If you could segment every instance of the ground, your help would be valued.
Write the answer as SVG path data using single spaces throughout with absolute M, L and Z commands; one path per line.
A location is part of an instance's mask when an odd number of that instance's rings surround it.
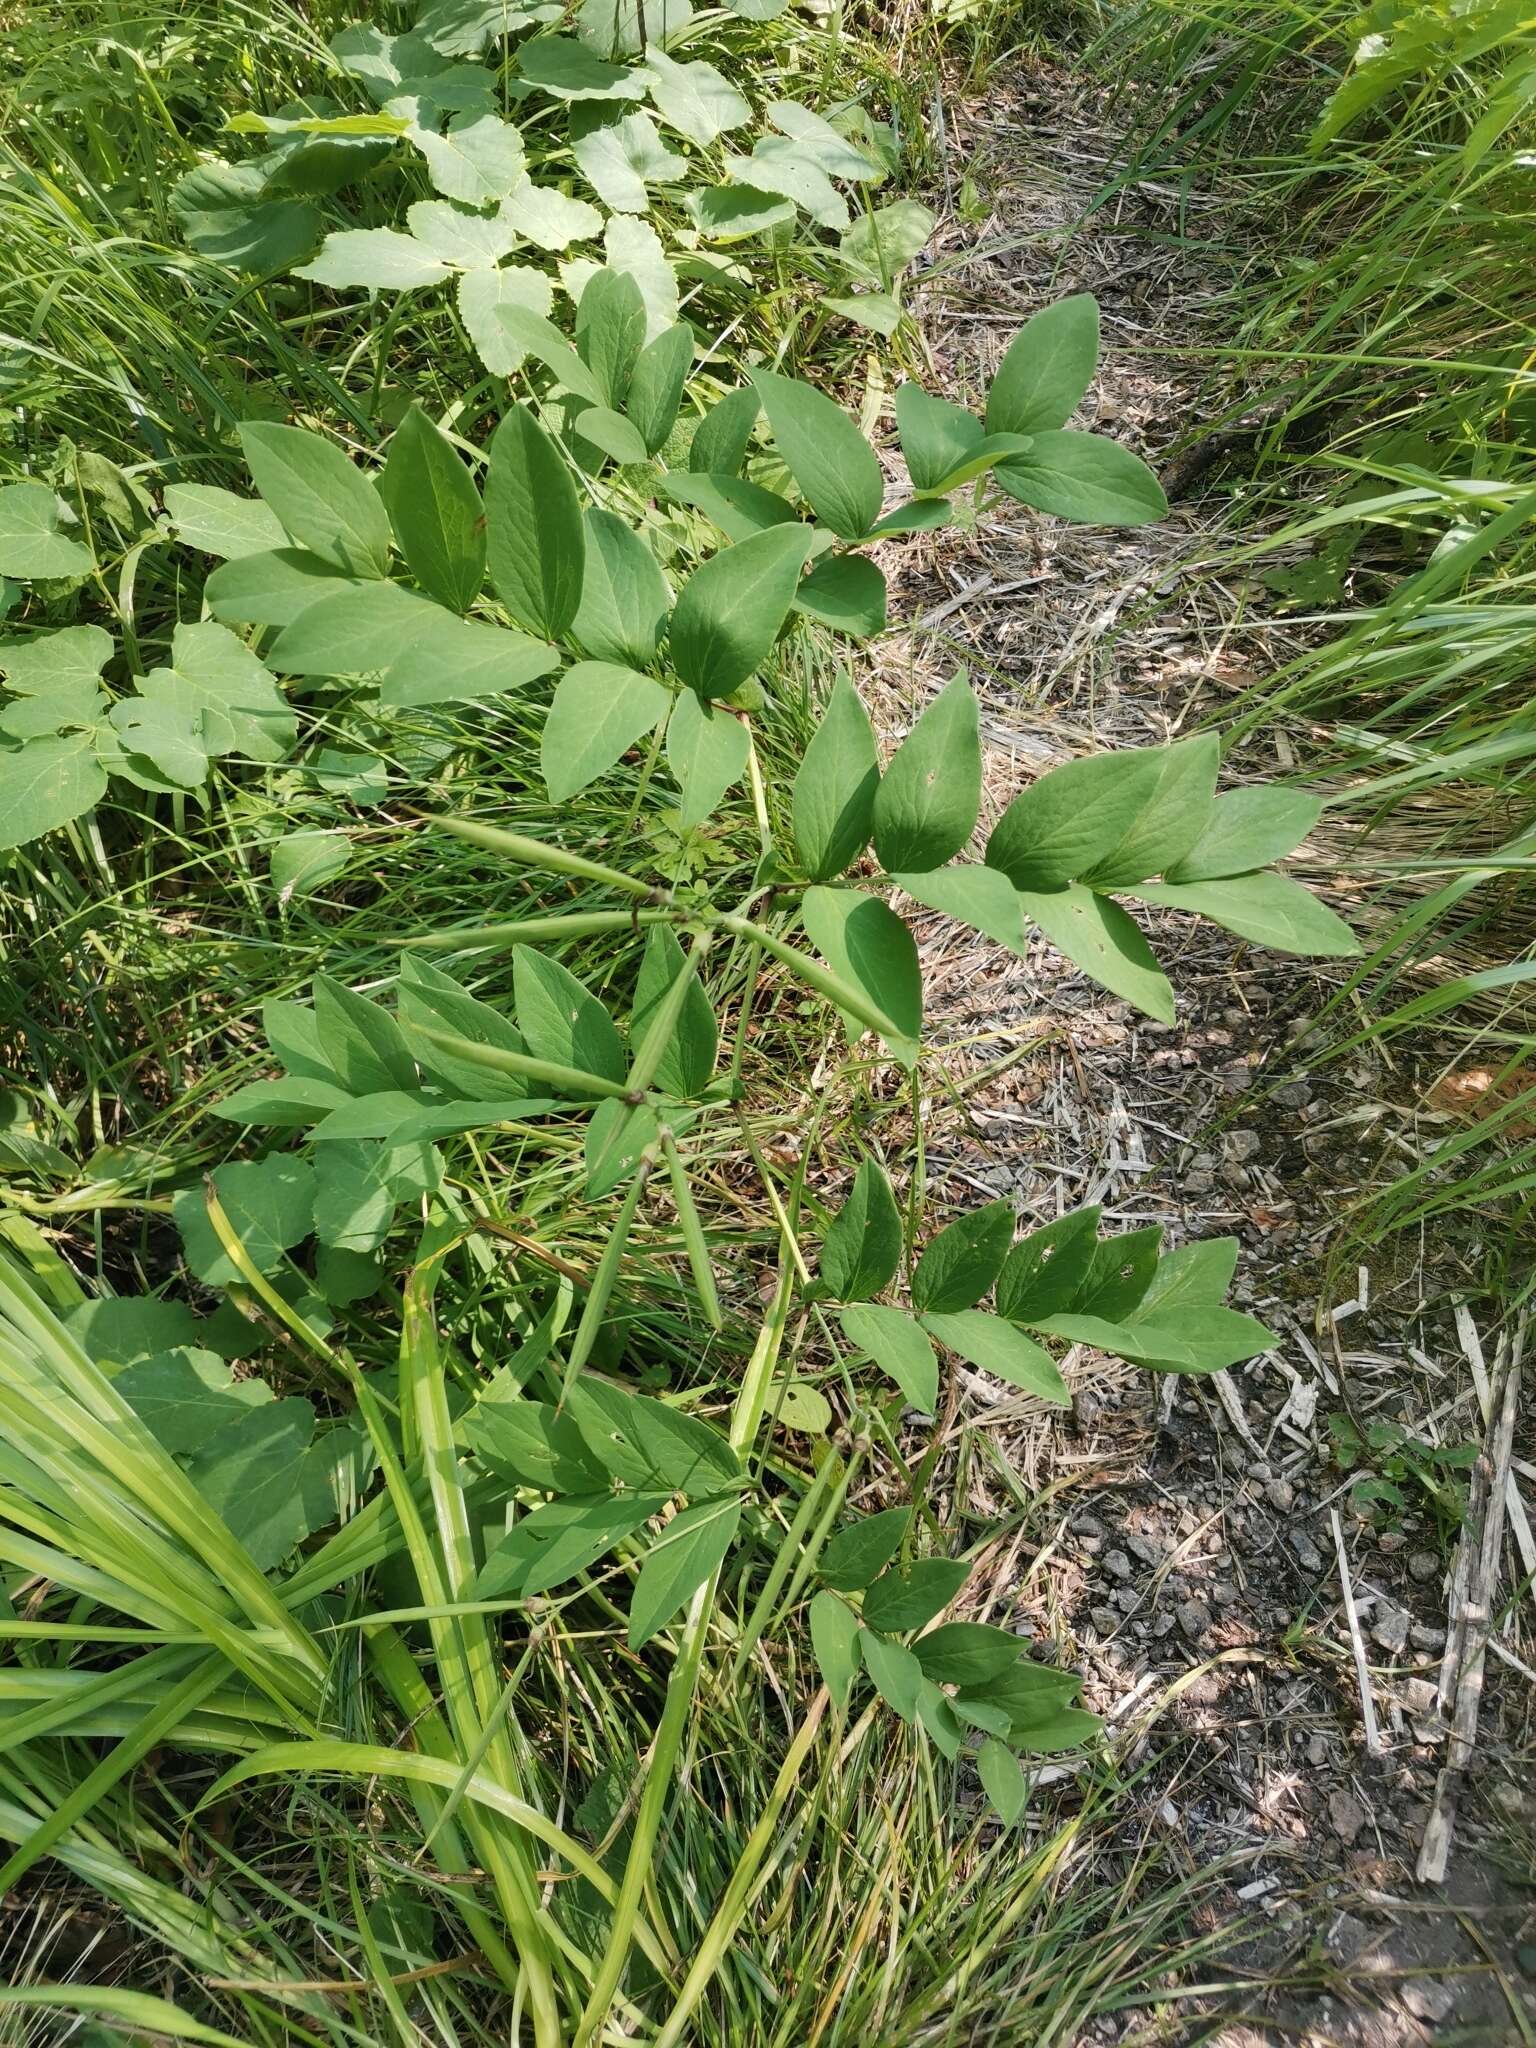
M 1356 1512 L 1336 1433 L 1391 1419 L 1434 1447 L 1478 1446 L 1485 1432 L 1469 1353 L 1480 1349 L 1476 1244 L 1428 1232 L 1363 1247 L 1341 1226 L 1362 1195 L 1441 1136 L 1456 1107 L 1432 1088 L 1441 1049 L 1430 1040 L 1394 1061 L 1360 1051 L 1301 1074 L 1311 1022 L 1339 980 L 1170 916 L 1147 925 L 1180 998 L 1175 1027 L 1151 1026 L 1044 948 L 1024 962 L 926 914 L 919 922 L 932 1023 L 954 1089 L 927 1104 L 928 1170 L 936 1199 L 1015 1194 L 1027 1220 L 1097 1201 L 1115 1226 L 1161 1221 L 1170 1242 L 1234 1233 L 1243 1245 L 1235 1300 L 1279 1333 L 1275 1351 L 1214 1381 L 1162 1381 L 1078 1351 L 1071 1425 L 963 1370 L 945 1425 L 983 1415 L 1009 1466 L 1049 1499 L 1046 1536 L 992 1561 L 988 1620 L 1011 1620 L 1085 1673 L 1087 1703 L 1108 1718 L 1127 1789 L 1119 1827 L 1126 1855 L 1158 1845 L 1160 1868 L 1221 1877 L 1196 1914 L 1221 1937 L 1196 1974 L 1211 1990 L 1140 2003 L 1082 2039 L 1399 2044 L 1536 2040 L 1535 1802 L 1519 1777 L 1531 1743 L 1530 1592 L 1505 1578 L 1475 1757 L 1446 1885 L 1418 1888 L 1412 1876 L 1445 1744 L 1434 1701 L 1446 1631 L 1455 1528 L 1422 1486 L 1373 1524 Z M 1294 649 L 1298 635 L 1261 586 L 1191 572 L 1231 501 L 1202 499 L 1197 481 L 1163 526 L 1120 533 L 1060 527 L 1013 506 L 976 529 L 890 550 L 908 631 L 884 643 L 874 695 L 893 743 L 963 660 L 982 699 L 988 802 L 981 831 L 1034 773 L 1093 745 L 1155 743 L 1193 729 Z M 1102 305 L 1106 359 L 1086 412 L 1179 484 L 1193 467 L 1174 455 L 1210 404 L 1196 344 L 1229 272 L 1201 242 L 1221 196 L 1137 185 L 1085 220 L 1124 149 L 1117 115 L 1068 77 L 1030 64 L 945 107 L 941 226 L 918 312 L 943 388 L 976 398 L 1020 319 L 1066 290 L 1092 289 Z M 1307 733 L 1273 729 L 1226 766 L 1227 779 L 1264 779 L 1305 763 Z M 1367 1659 L 1382 1753 L 1367 1754 L 1345 1579 Z M 1006 1507 L 983 1460 L 966 1460 L 960 1505 L 982 1513 Z M 1072 1771 L 1042 1773 L 1038 1826 L 1072 1809 Z M 1297 871 L 1315 883 L 1334 875 L 1338 842 L 1319 840 Z M 1515 1482 L 1536 1500 L 1536 1470 L 1517 1459 Z

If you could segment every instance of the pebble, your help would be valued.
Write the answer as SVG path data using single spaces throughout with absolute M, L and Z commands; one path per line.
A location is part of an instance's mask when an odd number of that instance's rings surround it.
M 1410 1630 L 1410 1641 L 1415 1648 L 1427 1651 L 1443 1650 L 1446 1640 L 1446 1631 L 1443 1627 L 1427 1624 L 1414 1624 Z
M 1277 1086 L 1272 1092 L 1272 1099 L 1277 1105 L 1290 1109 L 1298 1109 L 1306 1106 L 1311 1098 L 1311 1086 L 1305 1079 Z
M 1334 1831 L 1347 1846 L 1352 1844 L 1366 1823 L 1367 1815 L 1353 1794 L 1347 1788 L 1340 1788 L 1329 1794 L 1328 1807 L 1330 1821 Z
M 1179 1604 L 1176 1611 L 1177 1622 L 1184 1635 L 1193 1643 L 1201 1643 L 1208 1634 L 1211 1626 L 1211 1617 L 1208 1609 L 1200 1601 L 1188 1600 Z
M 1440 1562 L 1431 1552 L 1419 1551 L 1410 1556 L 1408 1560 L 1408 1569 L 1410 1577 L 1419 1583 L 1426 1583 L 1437 1577 L 1440 1571 Z
M 1106 1635 L 1112 1634 L 1119 1626 L 1120 1616 L 1114 1608 L 1107 1606 L 1095 1606 L 1090 1609 L 1090 1617 L 1101 1634 Z
M 1406 1538 L 1401 1532 L 1389 1531 L 1382 1534 L 1378 1539 L 1378 1548 L 1382 1553 L 1390 1555 L 1399 1551 L 1405 1546 Z
M 1321 1554 L 1308 1536 L 1301 1532 L 1294 1532 L 1291 1538 L 1292 1547 L 1299 1561 L 1306 1570 L 1315 1571 L 1320 1569 L 1323 1562 Z
M 1279 1512 L 1288 1512 L 1294 1504 L 1295 1490 L 1291 1483 L 1281 1478 L 1275 1478 L 1268 1481 L 1265 1488 L 1266 1497 L 1272 1506 Z
M 1384 1601 L 1379 1603 L 1371 1630 L 1374 1641 L 1391 1654 L 1398 1655 L 1407 1647 L 1412 1619 L 1406 1610 Z
M 1106 1553 L 1102 1560 L 1104 1568 L 1111 1576 L 1121 1580 L 1130 1580 L 1133 1570 L 1130 1560 L 1125 1551 L 1116 1549 Z
M 1258 1132 L 1251 1129 L 1239 1128 L 1226 1131 L 1221 1140 L 1223 1156 L 1229 1163 L 1245 1163 L 1257 1157 L 1262 1148 L 1262 1141 Z

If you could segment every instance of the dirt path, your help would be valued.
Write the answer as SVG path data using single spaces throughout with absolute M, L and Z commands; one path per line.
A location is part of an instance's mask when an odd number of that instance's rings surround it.
M 1308 969 L 1170 916 L 1148 928 L 1180 998 L 1176 1027 L 1151 1026 L 1046 950 L 1023 963 L 934 918 L 921 925 L 935 1034 L 961 1087 L 1009 1054 L 1007 1070 L 930 1109 L 929 1165 L 935 1199 L 1016 1194 L 1026 1218 L 1098 1201 L 1116 1227 L 1161 1221 L 1171 1242 L 1231 1233 L 1243 1242 L 1236 1300 L 1283 1335 L 1277 1351 L 1216 1381 L 1162 1382 L 1080 1351 L 1073 1428 L 970 1375 L 966 1415 L 1029 1489 L 1054 1488 L 1024 1544 L 998 1562 L 989 1619 L 1013 1618 L 1087 1673 L 1087 1702 L 1110 1719 L 1125 1787 L 1108 1856 L 1150 1853 L 1164 1877 L 1220 1874 L 1196 1918 L 1220 1937 L 1200 1974 L 1227 1987 L 1187 2000 L 1158 1995 L 1079 2039 L 1386 2044 L 1536 2040 L 1535 1918 L 1505 1867 L 1531 1875 L 1535 1805 L 1507 1769 L 1529 1750 L 1531 1690 L 1516 1668 L 1529 1601 L 1500 1639 L 1482 1708 L 1480 1769 L 1460 1814 L 1457 1857 L 1443 1891 L 1420 1891 L 1411 1876 L 1443 1748 L 1433 1717 L 1454 1540 L 1422 1488 L 1380 1529 L 1356 1518 L 1334 1450 L 1338 1429 L 1396 1420 L 1433 1446 L 1473 1444 L 1483 1430 L 1453 1302 L 1472 1280 L 1436 1244 L 1400 1239 L 1334 1272 L 1341 1211 L 1420 1138 L 1413 1077 L 1363 1054 L 1303 1079 L 1290 1070 L 1323 986 Z M 1295 629 L 1253 607 L 1256 591 L 1187 575 L 1212 507 L 1180 500 L 1166 526 L 1121 534 L 1061 528 L 1022 511 L 905 551 L 896 613 L 917 623 L 886 647 L 875 694 L 894 740 L 963 660 L 982 698 L 990 820 L 1034 773 L 1091 746 L 1146 744 L 1187 732 L 1290 650 Z M 983 104 L 947 107 L 947 206 L 920 312 L 942 388 L 973 399 L 1020 320 L 1066 290 L 1092 289 L 1101 302 L 1107 363 L 1086 411 L 1158 465 L 1199 414 L 1199 378 L 1187 352 L 1225 281 L 1218 200 L 1142 187 L 1072 234 L 1118 157 L 1092 95 L 1067 77 L 1026 70 L 991 81 Z M 1369 1755 L 1342 1584 L 1348 1572 L 1383 1750 Z M 983 1517 L 1013 1506 L 983 1460 L 967 1459 L 959 1506 Z M 1286 736 L 1271 733 L 1242 763 L 1257 780 L 1295 765 Z M 1044 1774 L 1040 1826 L 1071 1810 L 1080 1787 L 1062 1770 Z

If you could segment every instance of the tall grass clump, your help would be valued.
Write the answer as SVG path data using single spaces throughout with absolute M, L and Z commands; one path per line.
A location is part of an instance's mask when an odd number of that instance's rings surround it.
M 1244 273 L 1215 317 L 1231 331 L 1211 348 L 1213 427 L 1230 432 L 1248 488 L 1233 503 L 1246 527 L 1244 561 L 1284 554 L 1268 579 L 1310 629 L 1308 650 L 1263 683 L 1250 705 L 1255 718 L 1283 710 L 1330 731 L 1341 816 L 1363 829 L 1357 857 L 1380 906 L 1373 946 L 1332 1010 L 1342 1042 L 1433 1032 L 1443 1054 L 1421 1077 L 1427 1096 L 1465 1100 L 1474 1116 L 1428 1127 L 1425 1161 L 1366 1202 L 1355 1220 L 1367 1234 L 1500 1208 L 1518 1228 L 1529 1211 L 1533 1090 L 1528 893 L 1536 739 L 1529 690 L 1532 574 L 1536 571 L 1536 465 L 1526 281 L 1536 238 L 1527 162 L 1534 135 L 1527 82 L 1536 56 L 1536 29 L 1504 8 L 1201 7 L 1152 1 L 1102 24 L 1096 53 L 1130 88 L 1136 154 L 1126 177 L 1159 172 L 1216 180 L 1250 249 Z M 1492 1285 L 1524 1285 L 1503 1267 L 1495 1233 Z

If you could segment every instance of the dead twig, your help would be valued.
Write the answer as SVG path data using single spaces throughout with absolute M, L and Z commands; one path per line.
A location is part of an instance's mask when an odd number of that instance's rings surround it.
M 1383 1744 L 1375 1709 L 1364 1642 L 1357 1612 L 1341 1520 L 1338 1509 L 1329 1510 L 1337 1557 L 1346 1624 L 1350 1635 L 1367 1752 L 1374 1757 L 1383 1753 Z

